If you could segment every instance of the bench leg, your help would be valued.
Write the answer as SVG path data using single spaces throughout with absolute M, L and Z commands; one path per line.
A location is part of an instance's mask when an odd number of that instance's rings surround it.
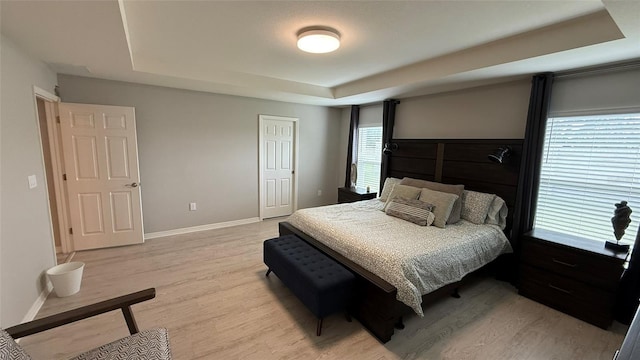
M 454 298 L 461 298 L 460 294 L 459 293 L 459 288 L 456 287 L 453 292 L 451 296 Z
M 268 277 L 271 272 L 271 269 L 269 268 L 266 273 L 265 276 Z
M 403 318 L 401 317 L 400 316 L 396 324 L 394 324 L 394 327 L 397 329 L 401 330 L 405 328 L 405 326 L 403 322 Z
M 320 336 L 321 334 L 322 325 L 323 321 L 323 318 L 319 318 L 317 324 L 317 333 L 316 331 L 317 336 Z

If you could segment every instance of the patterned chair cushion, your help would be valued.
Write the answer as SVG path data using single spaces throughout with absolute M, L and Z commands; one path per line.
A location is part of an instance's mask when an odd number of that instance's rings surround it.
M 7 332 L 0 328 L 0 360 L 31 360 L 31 357 L 27 354 L 24 351 Z
M 172 359 L 171 355 L 167 330 L 163 328 L 159 328 L 141 332 L 105 345 L 72 358 L 71 360 L 117 360 L 133 359 L 140 360 L 168 360 Z

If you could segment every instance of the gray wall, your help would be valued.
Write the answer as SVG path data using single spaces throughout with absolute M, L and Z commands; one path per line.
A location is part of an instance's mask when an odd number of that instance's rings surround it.
M 0 323 L 4 328 L 20 322 L 38 297 L 44 286 L 43 272 L 54 264 L 54 253 L 49 210 L 45 185 L 44 170 L 33 90 L 34 85 L 53 93 L 56 76 L 45 64 L 28 56 L 2 35 L 0 42 L 1 55 L 0 84 L 2 90 L 0 97 L 1 108 L 0 115 L 0 154 L 1 162 L 0 185 L 1 192 L 0 205 L 0 293 L 1 302 Z M 28 187 L 27 176 L 36 174 L 38 186 L 30 191 Z
M 524 138 L 530 91 L 530 79 L 479 87 L 451 92 L 403 99 L 396 109 L 394 138 L 403 139 L 435 139 L 458 138 L 475 139 Z
M 338 109 L 207 93 L 73 76 L 59 75 L 58 79 L 62 100 L 68 102 L 129 106 L 136 107 L 136 115 L 145 233 L 259 217 L 258 180 L 258 114 L 264 114 L 299 118 L 299 135 L 298 204 L 300 208 L 336 203 L 338 182 L 337 163 L 340 155 L 341 131 L 340 110 Z M 188 202 L 197 202 L 198 211 L 188 211 Z M 322 196 L 317 196 L 317 190 L 322 190 Z
M 438 94 L 400 99 L 401 103 L 397 105 L 394 132 L 394 138 L 403 139 L 447 139 L 464 138 L 471 139 L 524 138 L 530 91 L 530 79 L 479 87 Z M 350 108 L 342 108 L 341 147 L 339 166 L 339 184 L 344 184 L 346 158 L 350 117 Z M 379 112 L 382 120 L 382 107 L 372 106 L 365 109 L 370 116 L 372 111 Z M 361 108 L 361 119 L 363 113 Z

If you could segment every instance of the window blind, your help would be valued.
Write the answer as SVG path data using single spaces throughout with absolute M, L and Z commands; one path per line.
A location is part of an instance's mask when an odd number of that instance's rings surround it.
M 371 192 L 378 192 L 381 162 L 382 146 L 382 126 L 371 126 L 369 127 L 359 127 L 358 132 L 358 149 L 357 172 L 357 177 L 356 186 L 363 188 L 369 186 Z
M 627 114 L 636 112 L 635 108 L 639 105 L 638 100 L 638 84 L 640 84 L 640 62 L 636 61 L 628 64 L 619 64 L 612 68 L 584 72 L 571 75 L 557 75 L 553 83 L 549 112 L 550 117 L 604 114 Z
M 546 129 L 539 191 L 535 222 L 535 227 L 578 236 L 599 241 L 615 241 L 611 220 L 616 203 L 626 200 L 632 209 L 631 222 L 621 243 L 633 244 L 638 230 L 640 216 L 640 113 L 628 114 L 561 117 L 548 118 Z
M 362 106 L 361 105 L 360 110 L 359 127 L 375 127 L 382 126 L 383 108 L 382 104 Z

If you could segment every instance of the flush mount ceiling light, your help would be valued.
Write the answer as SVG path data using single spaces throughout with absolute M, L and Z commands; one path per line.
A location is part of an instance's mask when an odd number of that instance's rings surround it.
M 311 53 L 326 53 L 334 51 L 340 47 L 340 35 L 336 30 L 324 27 L 310 27 L 301 29 L 298 33 L 298 38 L 297 45 L 300 50 Z

